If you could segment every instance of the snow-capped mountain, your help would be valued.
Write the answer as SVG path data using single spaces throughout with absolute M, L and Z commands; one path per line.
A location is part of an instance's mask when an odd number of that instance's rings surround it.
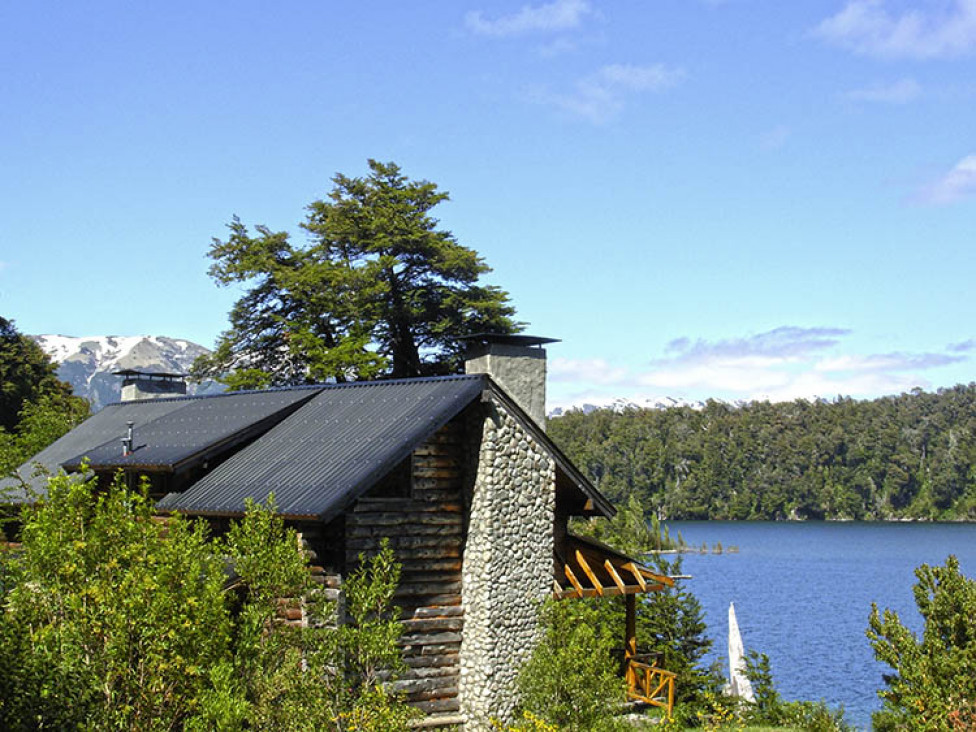
M 579 410 L 586 414 L 599 409 L 609 409 L 617 413 L 624 412 L 629 409 L 665 409 L 677 407 L 689 407 L 696 410 L 704 408 L 705 403 L 701 401 L 692 401 L 665 396 L 633 399 L 607 397 L 603 398 L 586 399 L 578 403 L 572 403 L 567 406 L 561 406 L 551 409 L 548 414 L 549 417 L 557 417 L 573 410 Z
M 90 400 L 95 411 L 105 405 L 119 400 L 121 392 L 121 379 L 111 373 L 121 369 L 175 373 L 187 373 L 196 357 L 209 353 L 208 349 L 190 341 L 162 336 L 100 336 L 78 337 L 58 335 L 37 335 L 32 337 L 58 366 L 58 377 L 74 386 L 74 393 Z M 211 383 L 200 385 L 189 384 L 188 393 L 208 393 L 221 390 L 219 386 Z

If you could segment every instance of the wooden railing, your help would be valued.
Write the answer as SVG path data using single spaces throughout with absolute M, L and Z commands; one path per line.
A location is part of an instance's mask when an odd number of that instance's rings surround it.
M 655 661 L 648 663 L 635 657 L 628 659 L 625 675 L 627 686 L 627 693 L 629 698 L 666 709 L 667 717 L 671 718 L 674 704 L 675 674 L 657 666 Z

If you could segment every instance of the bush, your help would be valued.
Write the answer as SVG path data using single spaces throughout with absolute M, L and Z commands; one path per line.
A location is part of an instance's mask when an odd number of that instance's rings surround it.
M 208 669 L 228 655 L 231 628 L 222 590 L 225 575 L 223 561 L 209 550 L 204 526 L 176 519 L 165 525 L 154 520 L 151 504 L 144 495 L 126 490 L 120 481 L 96 496 L 93 482 L 77 484 L 63 475 L 50 481 L 48 501 L 24 512 L 21 553 L 4 557 L 13 583 L 4 598 L 2 663 L 4 668 L 2 721 L 7 729 L 39 727 L 93 727 L 103 729 L 151 729 L 176 727 L 195 712 L 199 695 L 209 682 Z
M 922 565 L 915 572 L 918 581 L 914 588 L 915 602 L 925 623 L 921 641 L 901 623 L 896 613 L 887 609 L 881 614 L 876 605 L 872 605 L 867 633 L 877 658 L 891 667 L 895 673 L 884 676 L 886 688 L 878 692 L 884 702 L 883 707 L 872 719 L 877 730 L 911 729 L 940 730 L 967 730 L 976 728 L 976 627 L 976 582 L 960 573 L 957 557 L 949 556 L 944 567 Z
M 47 500 L 22 512 L 22 549 L 0 555 L 0 668 L 0 728 L 14 730 L 47 728 L 232 730 L 259 729 L 402 730 L 413 712 L 382 688 L 380 669 L 388 674 L 398 659 L 395 611 L 388 606 L 400 572 L 388 547 L 346 580 L 352 624 L 338 629 L 317 622 L 298 628 L 281 620 L 281 597 L 304 603 L 308 615 L 328 613 L 309 585 L 309 575 L 296 536 L 271 509 L 253 505 L 223 540 L 210 539 L 204 524 L 175 517 L 158 521 L 146 493 L 128 490 L 120 477 L 106 491 L 96 492 L 95 481 L 80 483 L 64 475 L 50 480 Z M 241 581 L 242 595 L 227 591 L 230 565 Z
M 612 716 L 625 698 L 625 685 L 612 654 L 618 640 L 602 632 L 599 612 L 587 602 L 572 600 L 557 601 L 550 599 L 542 607 L 540 621 L 542 632 L 539 643 L 520 673 L 518 681 L 522 709 L 539 720 L 567 730 L 607 730 L 626 729 L 626 725 Z

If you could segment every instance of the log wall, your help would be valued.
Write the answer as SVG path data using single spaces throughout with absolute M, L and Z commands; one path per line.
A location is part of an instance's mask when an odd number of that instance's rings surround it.
M 359 553 L 372 554 L 383 537 L 388 538 L 402 569 L 401 581 L 393 601 L 400 608 L 404 631 L 400 640 L 407 669 L 395 686 L 411 704 L 429 714 L 454 713 L 458 711 L 458 660 L 464 621 L 461 605 L 461 562 L 465 532 L 462 493 L 464 470 L 463 420 L 457 419 L 444 427 L 412 454 L 410 497 L 389 498 L 364 495 L 346 516 L 346 566 L 351 569 L 357 565 Z

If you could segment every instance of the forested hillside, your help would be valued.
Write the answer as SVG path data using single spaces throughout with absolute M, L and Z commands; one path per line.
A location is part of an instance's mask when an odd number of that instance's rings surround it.
M 911 393 L 868 401 L 846 400 L 778 403 L 758 402 L 738 407 L 710 400 L 701 411 L 686 407 L 658 410 L 572 412 L 549 421 L 549 433 L 605 494 L 616 500 L 635 492 L 645 505 L 656 507 L 659 516 L 674 519 L 976 519 L 976 383 L 927 393 L 917 389 Z

